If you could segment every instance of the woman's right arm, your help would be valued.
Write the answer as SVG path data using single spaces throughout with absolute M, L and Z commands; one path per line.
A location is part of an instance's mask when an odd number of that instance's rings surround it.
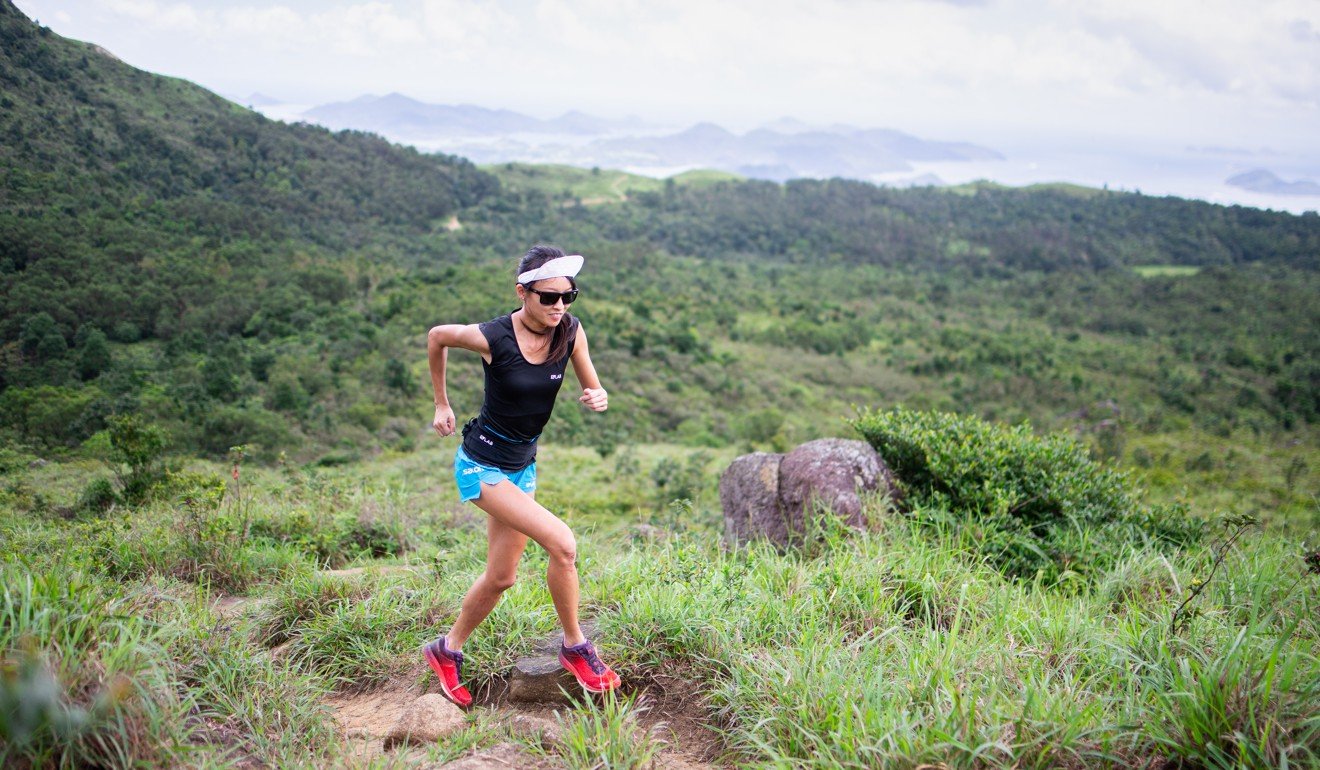
M 435 411 L 432 426 L 442 438 L 454 434 L 456 427 L 456 419 L 448 400 L 445 380 L 448 348 L 457 347 L 477 352 L 488 361 L 490 357 L 489 344 L 477 325 L 448 324 L 436 326 L 430 329 L 427 340 L 429 366 L 433 388 Z

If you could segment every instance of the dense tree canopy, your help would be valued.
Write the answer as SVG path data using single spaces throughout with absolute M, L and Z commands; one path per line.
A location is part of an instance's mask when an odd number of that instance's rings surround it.
M 103 431 L 108 415 L 136 412 L 168 428 L 179 450 L 221 453 L 238 442 L 318 456 L 414 442 L 426 377 L 419 335 L 434 322 L 483 320 L 511 308 L 512 262 L 532 242 L 553 240 L 589 255 L 581 314 L 609 383 L 619 384 L 609 422 L 566 408 L 558 436 L 610 447 L 625 436 L 700 444 L 776 441 L 818 432 L 822 415 L 838 415 L 851 404 L 895 401 L 1058 425 L 1097 400 L 1123 403 L 1127 421 L 1152 429 L 1191 422 L 1217 430 L 1291 431 L 1320 420 L 1319 324 L 1320 218 L 1064 186 L 1012 189 L 992 185 L 896 190 L 853 181 L 674 183 L 604 206 L 518 184 L 528 170 L 480 170 L 458 158 L 424 155 L 369 135 L 273 122 L 185 82 L 136 71 L 96 48 L 55 36 L 0 0 L 0 427 L 10 439 L 48 447 L 76 446 Z M 455 391 L 480 391 L 476 365 L 457 358 Z

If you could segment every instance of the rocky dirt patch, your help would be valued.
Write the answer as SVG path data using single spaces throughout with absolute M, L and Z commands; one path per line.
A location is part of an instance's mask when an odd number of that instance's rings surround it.
M 336 695 L 327 702 L 348 746 L 351 762 L 365 764 L 388 754 L 402 765 L 427 770 L 481 770 L 485 768 L 552 768 L 560 765 L 552 759 L 563 734 L 563 727 L 582 705 L 562 698 L 557 703 L 516 701 L 509 698 L 513 689 L 509 682 L 499 680 L 475 694 L 477 701 L 467 713 L 468 725 L 495 726 L 494 745 L 485 745 L 447 763 L 429 762 L 425 745 L 410 745 L 389 736 L 398 730 L 408 711 L 424 696 L 433 697 L 437 689 L 426 667 L 419 666 L 411 677 L 394 680 L 382 688 L 365 693 Z M 695 686 L 674 678 L 658 678 L 633 689 L 625 685 L 625 691 L 638 697 L 638 728 L 660 747 L 652 766 L 658 770 L 697 770 L 731 766 L 721 760 L 723 745 L 717 732 L 712 728 L 707 708 Z M 572 693 L 574 698 L 583 697 L 580 691 Z

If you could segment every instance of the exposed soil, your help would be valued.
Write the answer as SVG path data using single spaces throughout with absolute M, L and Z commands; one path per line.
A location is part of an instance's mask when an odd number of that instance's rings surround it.
M 669 676 L 642 683 L 637 689 L 638 724 L 660 748 L 653 766 L 658 770 L 699 770 L 732 766 L 721 761 L 723 745 L 695 685 Z M 391 681 L 383 687 L 368 692 L 336 695 L 327 702 L 351 751 L 352 760 L 363 764 L 383 754 L 383 739 L 407 707 L 424 693 L 438 691 L 425 667 L 419 666 L 412 675 Z M 572 703 L 534 704 L 509 702 L 507 684 L 497 679 L 490 686 L 473 693 L 476 701 L 472 708 L 488 710 L 491 722 L 510 725 L 543 725 L 552 728 L 576 707 Z M 452 769 L 498 767 L 545 768 L 556 766 L 519 743 L 505 743 L 473 752 L 445 765 L 425 765 Z M 425 762 L 425 750 L 417 748 L 395 750 L 396 757 L 410 765 Z
M 238 596 L 221 596 L 212 603 L 212 610 L 222 619 L 227 620 L 235 618 L 242 613 L 245 608 L 251 601 L 249 598 Z
M 636 682 L 625 682 L 624 693 L 636 696 L 638 725 L 659 748 L 653 766 L 659 770 L 698 770 L 733 766 L 727 758 L 724 745 L 697 684 L 675 677 L 663 675 Z M 531 752 L 526 743 L 540 728 L 554 734 L 559 723 L 580 706 L 570 702 L 551 704 L 510 702 L 508 681 L 498 677 L 474 692 L 474 709 L 486 710 L 484 722 L 506 725 L 525 742 L 507 741 L 474 751 L 442 766 L 429 761 L 426 748 L 403 746 L 388 752 L 400 766 L 429 770 L 443 767 L 452 770 L 511 767 L 548 768 L 557 766 L 553 759 Z M 326 701 L 348 750 L 345 757 L 351 766 L 364 766 L 385 754 L 384 739 L 406 710 L 419 696 L 440 690 L 428 668 L 420 660 L 411 672 L 365 692 L 338 692 Z M 222 619 L 229 620 L 253 609 L 262 600 L 224 595 L 216 599 L 211 607 Z M 353 576 L 369 571 L 391 573 L 415 569 L 404 565 L 326 571 L 321 574 Z M 558 638 L 542 640 L 534 645 L 532 652 L 546 654 L 558 650 Z M 584 629 L 594 633 L 594 625 L 584 622 Z M 553 753 L 553 740 L 544 746 Z
M 416 685 L 417 676 L 409 680 L 393 680 L 381 688 L 368 692 L 333 696 L 327 701 L 341 734 L 350 746 L 352 758 L 364 763 L 384 753 L 383 742 L 389 731 L 407 708 L 424 690 Z
M 642 689 L 644 702 L 649 708 L 639 715 L 639 720 L 654 738 L 666 745 L 657 761 L 657 767 L 685 768 L 726 767 L 720 760 L 725 751 L 725 746 L 712 719 L 709 707 L 701 693 L 699 686 L 690 681 L 667 676 L 656 678 Z

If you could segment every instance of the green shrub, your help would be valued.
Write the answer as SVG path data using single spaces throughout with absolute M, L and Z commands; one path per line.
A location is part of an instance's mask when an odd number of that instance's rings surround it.
M 31 388 L 10 388 L 0 393 L 0 426 L 11 428 L 27 440 L 51 449 L 62 445 L 72 446 L 84 440 L 96 430 L 98 421 L 93 405 L 104 396 L 101 390 L 93 386 L 79 387 L 42 385 Z
M 990 423 L 975 417 L 932 411 L 917 411 L 899 408 L 881 412 L 865 411 L 851 424 L 875 447 L 898 478 L 915 517 L 961 534 L 966 542 L 1009 576 L 1029 579 L 1039 575 L 1054 580 L 1069 572 L 1088 576 L 1113 563 L 1126 547 L 1145 544 L 1184 545 L 1195 542 L 1204 526 L 1181 506 L 1148 507 L 1141 502 L 1139 491 L 1125 474 L 1094 462 L 1082 445 L 1064 436 L 1036 436 L 1028 425 L 1008 426 Z
M 323 566 L 335 568 L 362 557 L 373 558 L 399 555 L 416 547 L 405 527 L 401 522 L 348 513 L 300 508 L 292 510 L 261 510 L 256 512 L 251 524 L 251 536 L 272 543 L 286 545 L 310 557 Z
M 243 407 L 230 405 L 214 410 L 205 420 L 201 442 L 203 448 L 215 455 L 224 455 L 233 445 L 248 444 L 258 448 L 259 459 L 273 459 L 274 454 L 289 443 L 289 427 L 280 415 L 255 405 Z
M 94 479 L 85 486 L 78 500 L 76 507 L 79 511 L 93 513 L 108 510 L 118 499 L 112 482 L 107 478 L 99 477 Z
M 109 419 L 109 436 L 112 449 L 112 458 L 116 464 L 116 473 L 121 488 L 120 496 L 129 505 L 144 503 L 151 494 L 154 487 L 164 481 L 167 471 L 164 461 L 164 453 L 168 444 L 168 438 L 163 430 L 154 425 L 145 423 L 133 415 L 119 415 Z

